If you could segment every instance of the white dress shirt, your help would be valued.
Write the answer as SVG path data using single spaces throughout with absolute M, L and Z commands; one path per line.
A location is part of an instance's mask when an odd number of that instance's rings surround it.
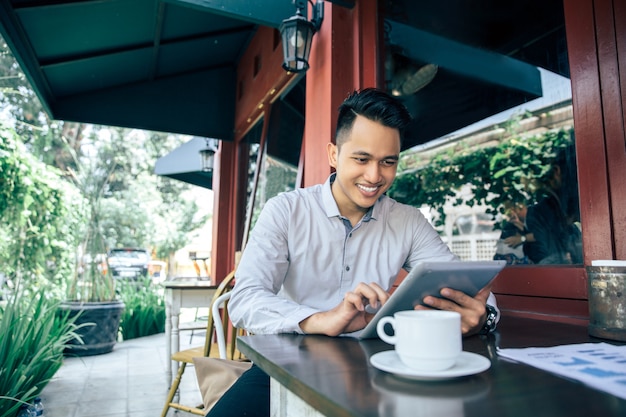
M 375 282 L 388 291 L 402 268 L 409 270 L 421 260 L 444 261 L 458 260 L 417 208 L 399 203 L 385 195 L 381 196 L 373 207 L 354 228 L 341 216 L 331 191 L 334 174 L 324 184 L 283 193 L 269 200 L 264 207 L 251 234 L 236 272 L 235 284 L 229 305 L 229 315 L 234 324 L 256 334 L 302 333 L 298 323 L 315 313 L 330 310 L 341 302 L 346 292 L 353 290 L 359 282 L 371 283 Z

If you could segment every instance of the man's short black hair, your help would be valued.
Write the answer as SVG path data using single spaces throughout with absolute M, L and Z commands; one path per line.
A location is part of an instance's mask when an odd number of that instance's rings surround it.
M 337 146 L 341 146 L 345 142 L 357 116 L 358 115 L 379 123 L 387 127 L 398 129 L 402 140 L 406 129 L 412 118 L 408 110 L 402 103 L 392 96 L 381 90 L 374 88 L 367 88 L 360 91 L 351 93 L 340 106 L 335 137 Z

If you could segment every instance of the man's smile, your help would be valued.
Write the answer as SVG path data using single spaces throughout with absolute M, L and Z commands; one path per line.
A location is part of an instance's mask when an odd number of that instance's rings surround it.
M 361 190 L 367 193 L 375 193 L 378 189 L 381 186 L 366 186 L 361 184 L 357 184 L 357 187 Z

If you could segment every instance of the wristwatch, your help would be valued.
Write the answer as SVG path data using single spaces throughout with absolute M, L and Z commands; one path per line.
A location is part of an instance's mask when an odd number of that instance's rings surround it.
M 523 235 L 521 235 L 521 243 L 525 243 L 527 239 L 525 234 Z
M 486 304 L 487 317 L 484 324 L 482 328 L 479 332 L 480 335 L 486 335 L 491 333 L 495 331 L 497 322 L 497 312 L 496 308 L 488 304 Z

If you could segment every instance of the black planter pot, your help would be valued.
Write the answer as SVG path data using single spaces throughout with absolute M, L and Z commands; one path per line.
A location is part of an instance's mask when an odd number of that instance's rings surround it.
M 63 302 L 60 307 L 61 312 L 69 312 L 70 318 L 81 312 L 75 323 L 78 325 L 85 323 L 91 323 L 80 328 L 75 332 L 82 338 L 83 344 L 76 339 L 69 341 L 64 351 L 65 356 L 88 356 L 101 354 L 111 352 L 117 340 L 120 321 L 122 312 L 126 305 L 121 301 L 117 300 L 108 302 Z

